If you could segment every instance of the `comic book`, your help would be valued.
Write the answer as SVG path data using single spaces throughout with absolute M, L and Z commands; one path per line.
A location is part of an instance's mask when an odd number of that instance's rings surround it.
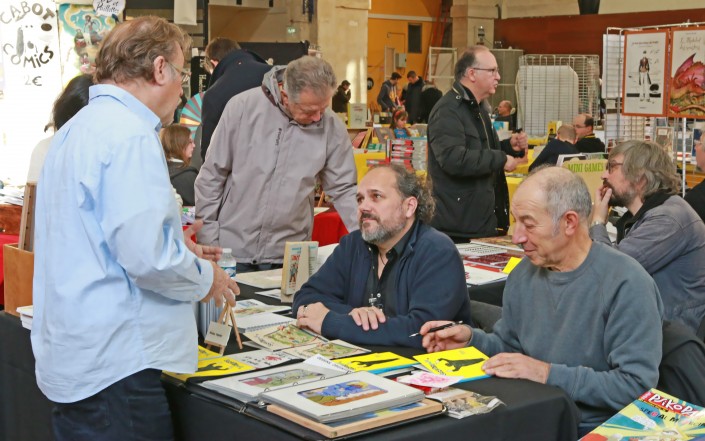
M 389 352 L 374 353 L 335 360 L 339 363 L 355 371 L 367 371 L 378 374 L 388 371 L 408 367 L 417 364 L 414 360 Z
M 460 382 L 470 381 L 489 377 L 482 369 L 482 365 L 489 357 L 474 347 L 470 346 L 446 351 L 417 355 L 413 357 L 430 371 L 439 375 L 454 376 L 458 376 L 463 378 Z
M 692 404 L 652 388 L 584 437 L 581 441 L 638 441 L 667 440 L 672 441 L 705 440 L 705 411 L 703 407 Z

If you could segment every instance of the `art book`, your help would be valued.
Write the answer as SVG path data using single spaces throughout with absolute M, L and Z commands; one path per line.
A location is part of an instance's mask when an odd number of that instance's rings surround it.
M 290 365 L 262 370 L 247 374 L 243 374 L 204 382 L 203 386 L 244 402 L 251 401 L 257 401 L 262 393 L 321 380 L 328 378 L 337 377 L 344 374 L 343 372 L 312 365 L 304 362 Z
M 267 312 L 272 313 L 279 312 L 290 311 L 292 307 L 285 305 L 269 305 L 254 299 L 245 299 L 243 300 L 238 300 L 236 305 L 233 310 L 238 320 L 244 317 L 263 313 Z
M 282 351 L 295 358 L 307 359 L 318 354 L 330 359 L 334 359 L 356 355 L 370 352 L 368 349 L 362 348 L 340 340 L 333 340 L 333 341 L 313 343 L 312 345 L 300 346 Z
M 291 411 L 307 417 L 319 422 L 327 422 L 336 421 L 387 408 L 395 407 L 421 401 L 424 397 L 423 392 L 419 390 L 367 372 L 356 372 L 333 378 L 319 381 L 313 383 L 290 387 L 261 394 L 261 398 L 267 402 L 279 405 Z
M 705 411 L 703 407 L 692 404 L 655 389 L 650 389 L 594 430 L 581 439 L 582 441 L 673 440 L 705 440 Z
M 162 373 L 182 381 L 190 381 L 188 380 L 210 377 L 232 375 L 249 371 L 254 370 L 254 367 L 243 363 L 226 356 L 219 356 L 215 358 L 208 358 L 199 360 L 196 373 L 177 373 L 165 371 Z
M 444 411 L 442 404 L 431 400 L 425 400 L 402 406 L 388 408 L 333 422 L 325 423 L 319 423 L 275 404 L 269 405 L 266 410 L 323 435 L 328 438 L 336 438 L 384 426 L 388 426 L 425 416 L 439 414 Z
M 323 337 L 302 329 L 292 324 L 284 326 L 276 326 L 245 333 L 245 336 L 253 342 L 265 349 L 272 351 L 276 351 L 305 345 L 309 345 L 329 341 Z
M 284 253 L 284 259 L 282 271 L 281 288 L 281 301 L 284 303 L 292 303 L 294 293 L 300 289 L 316 269 L 316 265 L 318 246 L 318 242 L 312 241 L 304 241 L 300 242 L 286 242 Z
M 284 326 L 297 321 L 293 318 L 270 312 L 263 312 L 251 315 L 245 315 L 241 317 L 236 317 L 237 326 L 239 333 L 249 333 L 257 330 L 270 328 L 274 326 Z
M 355 371 L 368 371 L 374 373 L 382 373 L 387 371 L 410 367 L 418 363 L 413 360 L 390 352 L 385 352 L 381 353 L 375 353 L 336 360 L 339 364 L 346 366 Z
M 505 280 L 509 275 L 505 273 L 498 268 L 490 268 L 479 265 L 476 265 L 469 262 L 464 262 L 464 268 L 466 280 L 466 284 L 469 286 L 473 285 L 478 286 Z
M 461 382 L 470 381 L 490 377 L 482 369 L 482 365 L 489 357 L 473 346 L 414 356 L 423 366 L 433 373 L 450 376 L 462 377 Z

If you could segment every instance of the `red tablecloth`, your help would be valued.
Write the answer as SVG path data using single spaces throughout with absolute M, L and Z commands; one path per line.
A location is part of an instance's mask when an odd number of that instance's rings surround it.
M 15 235 L 4 234 L 0 234 L 0 304 L 4 305 L 4 270 L 3 259 L 4 245 L 8 244 L 19 243 L 19 236 Z
M 314 216 L 314 219 L 312 235 L 312 241 L 319 241 L 319 246 L 322 246 L 339 242 L 340 238 L 349 233 L 348 232 L 338 212 L 330 208 L 329 210 Z

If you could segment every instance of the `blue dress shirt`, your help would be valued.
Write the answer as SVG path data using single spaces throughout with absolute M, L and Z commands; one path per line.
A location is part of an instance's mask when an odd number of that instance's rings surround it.
M 185 247 L 180 220 L 158 134 L 161 125 L 158 116 L 123 88 L 104 84 L 90 87 L 90 103 L 57 132 L 47 155 L 38 185 L 35 219 L 34 319 L 31 337 L 36 363 L 36 375 L 39 388 L 51 401 L 68 403 L 90 397 L 113 383 L 143 369 L 152 368 L 181 372 L 194 372 L 197 360 L 197 339 L 193 303 L 204 297 L 212 284 L 213 272 L 210 262 L 198 258 Z

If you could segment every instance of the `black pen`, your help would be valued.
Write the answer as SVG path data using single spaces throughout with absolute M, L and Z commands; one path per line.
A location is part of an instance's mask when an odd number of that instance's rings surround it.
M 455 322 L 451 322 L 444 325 L 439 326 L 431 328 L 428 332 L 434 332 L 452 327 L 463 323 L 462 319 L 461 321 Z M 420 335 L 420 333 L 416 333 L 409 335 L 409 337 L 414 337 Z

